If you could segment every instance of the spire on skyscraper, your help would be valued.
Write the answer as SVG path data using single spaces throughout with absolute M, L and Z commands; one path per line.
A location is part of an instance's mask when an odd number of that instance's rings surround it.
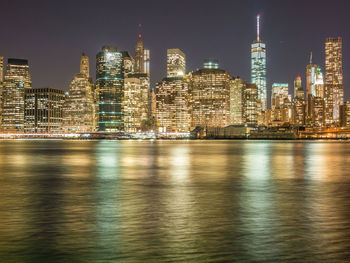
M 257 40 L 259 43 L 260 39 L 260 14 L 258 14 L 257 17 Z

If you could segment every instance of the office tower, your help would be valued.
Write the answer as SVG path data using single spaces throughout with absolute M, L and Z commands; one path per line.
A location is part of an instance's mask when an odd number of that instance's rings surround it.
M 128 75 L 134 73 L 134 69 L 135 61 L 129 53 L 128 51 L 121 51 L 122 56 L 123 60 L 123 66 L 124 78 L 127 78 Z
M 156 99 L 156 123 L 159 132 L 186 132 L 190 131 L 190 101 L 189 88 L 188 81 L 186 81 L 181 77 L 175 77 L 171 78 L 165 78 L 160 82 L 156 84 L 156 93 L 155 91 Z
M 302 86 L 302 83 L 301 78 L 299 75 L 294 81 L 294 98 L 300 98 L 304 99 L 304 90 Z
M 7 64 L 5 76 L 2 91 L 2 130 L 6 132 L 24 132 L 24 106 L 25 90 L 31 88 L 31 80 L 29 70 L 28 61 L 23 59 L 17 59 L 9 58 Z
M 235 125 L 240 125 L 245 124 L 244 113 L 244 91 L 246 87 L 246 82 L 242 79 L 238 78 L 234 78 L 236 79 L 231 80 L 230 85 L 230 124 Z
M 340 126 L 343 127 L 350 127 L 350 101 L 344 101 L 343 105 L 340 106 Z
M 150 50 L 146 49 L 144 49 L 144 73 L 150 75 Z
M 63 131 L 69 133 L 75 132 L 77 133 L 90 132 L 95 131 L 96 124 L 95 101 L 94 103 L 93 85 L 89 73 L 89 61 L 88 57 L 83 54 L 80 61 L 80 72 L 74 76 L 70 84 L 69 90 L 64 106 L 64 118 Z
M 260 15 L 257 15 L 257 38 L 251 45 L 251 83 L 257 84 L 258 90 L 258 97 L 261 102 L 261 106 L 262 106 L 261 110 L 266 110 L 267 106 L 267 98 L 266 75 L 266 45 L 262 41 L 260 37 Z
M 101 52 L 98 53 L 96 57 L 96 92 L 98 115 L 98 127 L 99 131 L 118 132 L 123 130 L 123 120 L 122 105 L 124 94 L 124 82 L 123 57 L 122 52 L 119 52 L 114 46 L 104 46 Z
M 289 92 L 288 83 L 273 83 L 272 87 L 271 102 L 271 107 L 274 108 L 281 107 L 285 104 L 288 99 L 289 101 Z
M 218 68 L 204 68 L 192 73 L 191 87 L 192 101 L 192 127 L 195 127 L 199 125 L 205 127 L 224 127 L 230 124 L 230 88 L 231 78 L 229 72 Z
M 339 119 L 339 108 L 343 103 L 343 83 L 342 60 L 342 37 L 336 38 L 327 38 L 325 44 L 325 100 L 326 124 L 329 125 L 336 124 Z
M 274 122 L 280 122 L 280 124 L 291 123 L 289 124 L 293 123 L 293 119 L 292 112 L 293 114 L 293 109 L 291 101 L 291 96 L 287 93 L 289 93 L 288 84 L 286 83 L 273 83 L 272 87 L 271 102 L 271 120 Z
M 3 78 L 3 63 L 4 57 L 0 56 L 0 132 L 1 130 L 1 124 L 2 120 L 1 122 L 2 109 L 1 105 L 2 99 L 2 94 Z
M 312 127 L 321 127 L 325 125 L 325 102 L 323 98 L 319 97 L 315 97 L 311 96 L 311 98 L 309 102 L 309 110 L 310 114 L 307 118 L 307 124 Z
M 132 133 L 140 131 L 145 131 L 150 127 L 150 122 L 149 124 L 151 107 L 150 103 L 151 99 L 150 82 L 149 75 L 144 73 L 134 73 L 128 75 L 124 82 L 124 99 L 123 103 L 124 123 L 124 130 L 127 132 Z
M 58 133 L 62 132 L 63 116 L 63 107 L 65 99 L 65 95 L 63 90 L 46 87 L 42 88 L 25 89 L 25 106 L 24 117 L 25 121 L 24 130 L 27 133 Z
M 3 65 L 4 57 L 0 56 L 0 83 L 4 82 L 3 81 Z
M 89 60 L 88 56 L 87 56 L 83 53 L 80 60 L 80 74 L 83 74 L 89 78 L 90 77 L 89 64 Z
M 312 100 L 316 100 L 317 109 L 322 103 L 317 102 L 320 97 L 323 101 L 324 95 L 324 86 L 323 75 L 320 67 L 312 63 L 312 54 L 311 52 L 310 58 L 310 62 L 306 69 L 306 84 L 307 88 L 306 101 L 306 106 L 308 118 L 312 119 L 316 118 L 312 116 L 314 110 L 311 109 L 315 107 L 315 106 L 312 101 Z
M 135 48 L 135 65 L 134 69 L 135 73 L 143 73 L 145 72 L 144 68 L 145 64 L 144 54 L 145 55 L 143 42 L 141 36 L 141 34 L 139 34 L 139 36 L 136 47 Z
M 305 111 L 306 107 L 305 103 L 304 92 L 302 85 L 301 77 L 299 75 L 294 81 L 294 97 L 292 102 L 293 108 L 293 124 L 296 126 L 301 126 L 305 125 Z
M 258 123 L 258 102 L 260 101 L 258 97 L 258 88 L 256 84 L 247 84 L 244 86 L 243 95 L 243 115 L 244 123 L 246 124 L 253 125 L 257 125 Z
M 323 99 L 324 99 L 324 81 L 322 72 L 320 67 L 318 65 L 316 75 L 315 87 L 316 97 Z
M 182 76 L 186 73 L 186 55 L 179 49 L 168 49 L 167 52 L 167 76 L 168 78 Z

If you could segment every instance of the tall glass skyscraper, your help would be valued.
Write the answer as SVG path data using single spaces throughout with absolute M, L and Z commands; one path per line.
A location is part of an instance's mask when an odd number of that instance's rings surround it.
M 122 52 L 116 50 L 117 48 L 110 46 L 104 46 L 101 52 L 98 53 L 96 57 L 96 88 L 98 112 L 98 127 L 99 131 L 105 131 L 114 132 L 123 131 L 124 127 L 123 118 L 122 105 L 124 94 L 124 76 L 123 57 Z
M 262 110 L 266 110 L 267 106 L 267 99 L 266 76 L 266 44 L 261 41 L 260 36 L 260 15 L 257 15 L 257 38 L 251 45 L 251 82 L 257 85 L 258 89 L 258 98 L 261 102 Z

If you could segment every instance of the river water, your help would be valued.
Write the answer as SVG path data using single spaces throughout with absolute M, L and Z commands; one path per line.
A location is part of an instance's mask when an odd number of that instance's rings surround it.
M 0 142 L 0 262 L 334 262 L 350 262 L 350 143 L 342 142 L 308 141 L 94 141 L 14 140 Z

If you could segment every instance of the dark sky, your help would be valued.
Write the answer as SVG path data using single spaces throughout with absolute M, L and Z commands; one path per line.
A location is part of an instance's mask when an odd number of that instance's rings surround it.
M 204 58 L 218 58 L 221 68 L 226 69 L 234 76 L 250 79 L 250 44 L 256 37 L 256 14 L 261 13 L 261 35 L 267 46 L 267 69 L 268 91 L 273 82 L 288 82 L 292 92 L 292 81 L 298 75 L 302 75 L 305 85 L 305 68 L 309 60 L 309 52 L 313 51 L 314 63 L 319 64 L 324 68 L 324 41 L 326 37 L 343 36 L 343 58 L 345 97 L 350 99 L 350 29 L 349 0 L 220 0 L 213 1 L 201 0 L 128 0 L 120 1 L 40 0 L 1 0 L 0 56 L 29 59 L 31 73 L 34 87 L 51 86 L 57 88 L 67 89 L 74 74 L 78 72 L 80 56 L 83 50 L 90 58 L 91 72 L 95 74 L 95 55 L 105 43 L 115 45 L 118 49 L 133 52 L 137 40 L 138 24 L 143 23 L 143 36 L 145 47 L 151 49 L 151 76 L 153 84 L 165 75 L 165 57 L 167 48 L 180 48 L 186 53 L 188 70 L 194 70 L 201 67 Z

